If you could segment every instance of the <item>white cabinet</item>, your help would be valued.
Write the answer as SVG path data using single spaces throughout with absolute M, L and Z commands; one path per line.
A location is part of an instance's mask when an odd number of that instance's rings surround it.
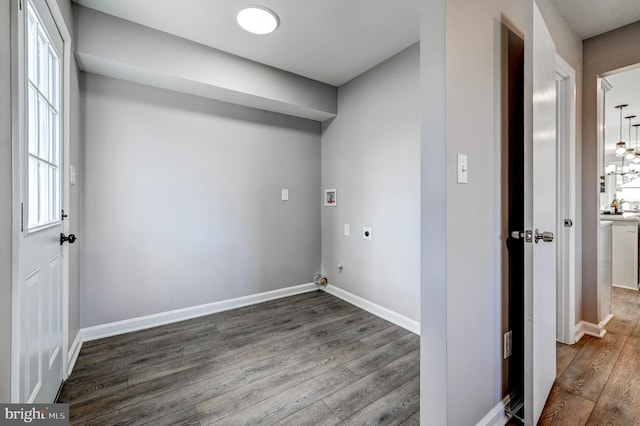
M 612 284 L 615 286 L 638 290 L 638 222 L 634 220 L 628 221 L 615 221 L 612 226 Z

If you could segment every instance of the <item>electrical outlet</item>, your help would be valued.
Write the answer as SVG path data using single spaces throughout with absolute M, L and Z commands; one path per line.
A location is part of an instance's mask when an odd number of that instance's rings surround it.
M 503 339 L 504 346 L 503 355 L 504 359 L 505 359 L 509 358 L 512 354 L 512 332 L 511 330 L 504 334 Z
M 457 159 L 457 184 L 468 184 L 468 159 L 467 155 L 463 154 L 458 154 Z

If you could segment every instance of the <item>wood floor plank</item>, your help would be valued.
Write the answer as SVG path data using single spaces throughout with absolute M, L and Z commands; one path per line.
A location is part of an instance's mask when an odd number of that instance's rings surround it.
M 249 316 L 258 317 L 274 309 L 287 305 L 291 310 L 291 305 L 311 308 L 315 304 L 336 301 L 324 292 L 317 291 L 269 301 L 212 314 L 169 324 L 87 342 L 82 346 L 82 355 L 96 351 L 103 351 L 105 347 L 111 349 L 117 345 L 136 344 L 151 340 L 163 339 L 167 336 L 178 337 L 184 332 L 190 332 L 195 333 L 202 329 L 210 330 L 225 322 L 237 317 L 243 318 Z M 82 363 L 80 357 L 77 362 Z
M 407 419 L 400 425 L 404 426 L 420 426 L 420 413 L 418 410 L 417 412 Z
M 594 402 L 597 400 L 609 376 L 626 341 L 627 337 L 616 333 L 608 333 L 601 339 L 591 339 L 582 349 L 571 364 L 566 369 L 557 381 L 557 384 L 564 389 L 577 395 Z
M 614 319 L 606 326 L 609 331 L 604 339 L 585 336 L 573 346 L 580 351 L 557 379 L 551 394 L 545 406 L 540 424 L 575 424 L 633 426 L 640 424 L 639 400 L 640 386 L 640 292 L 614 287 L 613 292 L 613 307 Z M 559 364 L 563 355 L 558 351 Z
M 298 347 L 306 343 L 296 338 L 290 327 L 280 328 L 274 327 L 269 334 L 256 332 L 256 334 L 246 333 L 239 337 L 226 337 L 224 343 L 216 344 L 213 348 L 209 345 L 201 344 L 198 352 L 194 353 L 176 352 L 170 350 L 175 347 L 169 344 L 167 353 L 157 356 L 149 355 L 147 363 L 138 363 L 133 359 L 125 357 L 101 365 L 100 371 L 106 376 L 120 372 L 124 369 L 129 370 L 129 384 L 133 385 L 144 381 L 185 370 L 195 366 L 199 366 L 224 357 L 233 358 L 235 363 L 242 359 L 254 358 L 255 354 L 251 349 L 265 349 L 265 345 L 273 352 L 278 352 L 286 349 L 286 345 L 278 344 L 282 341 Z M 330 323 L 337 322 L 336 326 L 348 328 L 375 320 L 380 321 L 380 325 L 387 323 L 370 315 L 355 314 L 346 317 L 338 316 L 314 321 L 313 325 L 301 327 L 305 330 L 311 327 L 312 339 L 305 335 L 301 335 L 303 339 L 318 341 L 317 336 L 325 334 L 334 327 Z M 79 369 L 71 380 L 89 385 L 86 378 L 86 374 L 93 375 L 95 370 L 94 365 L 84 369 Z M 304 323 L 305 318 L 299 318 L 299 322 Z
M 250 426 L 259 425 L 271 425 L 301 410 L 354 380 L 355 376 L 351 371 L 343 367 L 337 367 L 313 378 L 288 389 L 258 403 L 241 410 L 236 411 L 229 416 L 221 419 L 213 419 L 201 416 L 201 424 L 206 425 L 210 424 L 235 426 L 242 425 Z
M 137 408 L 137 413 L 140 420 L 130 424 L 139 424 L 154 423 L 155 419 L 160 417 L 166 412 L 171 412 L 181 409 L 187 402 L 194 405 L 214 399 L 218 401 L 226 399 L 226 395 L 239 388 L 245 393 L 240 403 L 248 404 L 252 401 L 259 401 L 276 391 L 269 387 L 275 378 L 273 374 L 261 380 L 245 380 L 246 376 L 239 376 L 235 374 L 226 376 L 227 382 L 220 382 L 200 381 L 173 389 L 169 392 L 164 392 L 157 394 L 153 397 L 154 402 L 160 404 L 161 410 Z M 284 381 L 284 383 L 280 383 L 281 389 L 286 389 L 294 384 L 295 380 L 319 374 L 323 371 L 342 364 L 351 357 L 359 355 L 365 346 L 359 342 L 355 342 L 343 349 L 339 356 L 334 353 L 327 355 L 322 359 L 318 358 L 310 358 L 308 362 L 296 369 L 299 374 L 296 379 Z M 219 411 L 211 410 L 216 416 L 220 416 Z M 238 387 L 241 383 L 250 382 L 246 385 Z M 255 374 L 260 377 L 265 374 Z
M 274 351 L 272 356 L 264 358 L 265 353 L 253 353 L 253 355 L 241 360 L 237 357 L 229 356 L 209 363 L 195 364 L 194 368 L 187 370 L 180 370 L 168 376 L 160 375 L 163 371 L 159 370 L 156 380 L 144 380 L 137 382 L 124 392 L 120 392 L 107 397 L 101 396 L 97 404 L 120 408 L 129 404 L 139 403 L 145 399 L 158 398 L 163 394 L 180 390 L 206 380 L 215 384 L 209 386 L 209 395 L 203 395 L 202 398 L 210 398 L 222 394 L 235 387 L 248 384 L 275 373 L 283 369 L 295 368 L 297 364 L 310 362 L 316 359 L 322 359 L 333 351 L 340 351 L 341 355 L 350 354 L 352 350 L 358 350 L 365 345 L 358 341 L 358 337 L 367 332 L 363 330 L 363 322 L 351 327 L 342 328 L 333 335 L 329 336 L 322 336 L 306 345 L 299 345 L 295 351 Z M 92 413 L 96 403 L 91 400 L 83 404 L 81 400 L 76 406 L 75 412 L 80 414 L 85 412 Z M 376 324 L 372 320 L 368 323 Z
M 383 396 L 348 418 L 341 424 L 345 425 L 399 425 L 419 411 L 420 385 L 420 380 L 418 375 L 411 379 L 397 388 Z
M 389 389 L 394 389 L 419 374 L 419 351 L 417 350 L 407 354 L 367 375 L 323 399 L 325 403 L 334 413 L 338 417 L 343 420 L 365 407 L 389 392 Z
M 391 371 L 401 377 L 405 370 L 405 362 L 415 367 L 415 362 L 418 358 L 417 353 L 419 346 L 419 340 L 416 335 L 405 336 L 397 342 L 392 342 L 362 356 L 351 362 L 344 364 L 353 374 L 353 380 L 374 371 L 382 369 L 383 373 L 378 374 L 378 378 L 392 376 Z M 250 418 L 258 424 L 273 422 L 286 411 L 278 401 L 295 399 L 292 403 L 287 406 L 287 410 L 299 410 L 301 404 L 309 404 L 309 400 L 316 402 L 311 398 L 318 397 L 319 393 L 315 392 L 309 396 L 303 392 L 308 387 L 308 381 L 294 388 L 278 394 L 269 399 L 244 410 L 239 414 L 230 418 L 236 420 L 240 418 Z M 279 408 L 277 414 L 265 412 L 270 405 L 275 405 Z M 390 389 L 392 385 L 382 384 L 381 389 Z M 387 366 L 399 357 L 402 362 L 395 362 L 393 366 Z M 384 369 L 386 365 L 390 374 L 385 376 Z M 215 413 L 214 416 L 220 417 L 225 414 Z M 410 355 L 405 358 L 400 356 L 405 353 Z M 417 374 L 415 368 L 411 374 Z M 327 391 L 327 385 L 321 389 Z M 303 398 L 299 395 L 307 395 Z M 341 385 L 349 384 L 345 382 Z
M 86 343 L 81 350 L 74 372 L 64 385 L 58 401 L 70 403 L 70 424 L 166 425 L 173 424 L 195 425 L 216 422 L 220 424 L 308 424 L 337 424 L 342 420 L 321 400 L 378 370 L 387 371 L 380 379 L 377 401 L 402 386 L 393 378 L 408 374 L 404 357 L 409 354 L 418 359 L 419 337 L 324 292 L 312 292 L 170 324 Z M 415 415 L 412 406 L 403 415 L 407 420 Z M 390 373 L 395 365 L 400 373 Z M 355 413 L 343 412 L 347 418 Z M 417 363 L 411 371 L 418 372 Z
M 579 352 L 580 352 L 581 348 L 575 347 L 575 345 L 569 345 L 557 342 L 556 343 L 556 377 L 560 377 L 565 370 L 571 363 Z
M 628 336 L 632 333 L 634 329 L 637 324 L 637 320 L 631 318 L 627 318 L 616 316 L 609 321 L 605 327 L 608 332 L 612 332 Z
M 306 363 L 299 368 L 286 370 L 245 386 L 238 387 L 232 391 L 200 403 L 197 405 L 198 411 L 204 415 L 208 422 L 216 421 L 229 416 L 236 412 L 243 410 L 275 395 L 285 392 L 292 387 L 296 386 L 324 373 L 341 366 L 350 360 L 350 357 L 337 353 L 314 362 Z
M 390 323 L 388 326 L 378 332 L 371 335 L 363 338 L 362 342 L 374 348 L 384 345 L 392 341 L 399 339 L 412 333 L 406 330 L 396 326 Z
M 565 390 L 558 386 L 554 386 L 551 392 L 537 426 L 580 426 L 585 425 L 594 407 L 595 403 Z
M 631 335 L 627 340 L 624 348 L 633 350 L 637 352 L 640 352 L 640 336 L 635 336 Z
M 632 425 L 640 423 L 640 354 L 633 349 L 624 349 L 601 396 L 598 400 L 588 422 L 591 425 Z
M 298 411 L 290 416 L 285 418 L 274 424 L 280 426 L 288 426 L 292 425 L 301 426 L 333 426 L 338 424 L 341 422 L 326 405 L 322 400 L 320 400 Z
M 162 416 L 153 418 L 150 423 L 143 418 L 130 424 L 150 424 L 154 426 L 200 426 L 200 415 L 193 406 L 188 406 L 188 407 L 172 411 L 165 411 Z M 125 422 L 129 419 L 127 418 Z
M 631 336 L 636 337 L 640 337 L 640 322 L 639 320 L 631 334 Z M 640 308 L 639 311 L 640 313 Z
M 399 339 L 391 342 L 367 353 L 361 357 L 350 362 L 345 366 L 357 375 L 364 376 L 378 370 L 392 362 L 396 361 L 399 357 L 412 352 L 418 350 L 420 346 L 419 337 L 415 335 L 407 335 Z
M 266 357 L 282 353 L 286 351 L 293 351 L 298 348 L 326 342 L 326 337 L 330 336 L 336 345 L 341 343 L 335 339 L 340 337 L 350 340 L 354 339 L 352 333 L 361 328 L 365 330 L 373 330 L 383 325 L 369 317 L 355 317 L 339 318 L 326 324 L 318 325 L 316 330 L 302 333 L 276 335 L 267 340 L 255 340 L 244 345 L 228 344 L 217 348 L 213 351 L 205 351 L 182 360 L 180 363 L 172 363 L 165 365 L 156 365 L 152 368 L 143 371 L 133 370 L 128 378 L 131 385 L 187 370 L 193 367 L 201 367 L 216 363 L 216 368 L 221 368 L 225 362 L 237 364 L 244 362 L 250 362 L 259 357 Z M 325 328 L 339 327 L 347 334 L 325 334 Z

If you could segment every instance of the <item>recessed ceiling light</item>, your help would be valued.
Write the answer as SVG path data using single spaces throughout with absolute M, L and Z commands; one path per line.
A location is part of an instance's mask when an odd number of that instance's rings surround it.
M 243 8 L 237 15 L 237 22 L 246 31 L 256 34 L 267 34 L 276 30 L 279 24 L 278 16 L 272 11 L 262 6 L 253 5 Z

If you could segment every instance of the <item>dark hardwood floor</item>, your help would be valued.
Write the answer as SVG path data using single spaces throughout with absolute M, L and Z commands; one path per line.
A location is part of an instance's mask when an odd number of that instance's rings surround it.
M 147 424 L 160 425 L 363 425 L 368 424 L 419 425 L 419 337 L 403 329 L 321 291 L 317 291 L 259 304 L 159 327 L 84 343 L 72 375 L 64 384 L 58 401 L 70 403 L 70 424 L 121 425 Z
M 613 308 L 614 318 L 606 325 L 607 333 L 603 339 L 585 336 L 575 345 L 557 344 L 557 378 L 541 417 L 539 425 L 613 425 L 622 426 L 640 425 L 640 292 L 614 287 L 613 296 Z

